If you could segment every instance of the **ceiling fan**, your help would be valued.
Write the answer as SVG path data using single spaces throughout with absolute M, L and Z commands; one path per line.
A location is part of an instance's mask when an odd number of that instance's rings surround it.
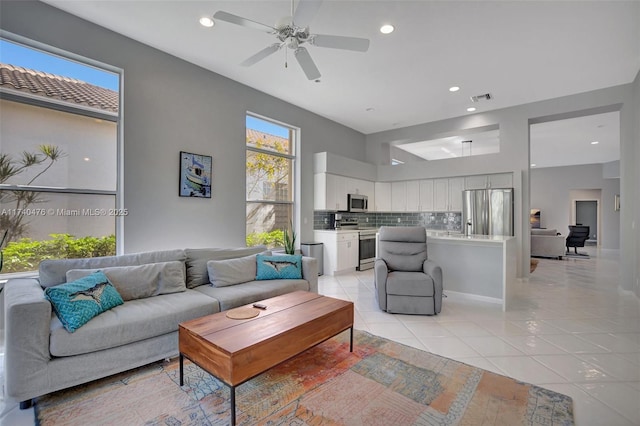
M 311 34 L 309 28 L 309 23 L 315 15 L 323 0 L 300 0 L 294 14 L 293 0 L 291 0 L 291 16 L 282 18 L 274 27 L 222 11 L 217 11 L 214 15 L 214 19 L 269 33 L 275 35 L 278 41 L 254 54 L 241 63 L 242 66 L 251 66 L 276 52 L 285 46 L 293 51 L 295 57 L 308 79 L 317 80 L 321 75 L 304 44 L 320 47 L 366 52 L 369 46 L 369 40 L 364 38 L 349 37 L 333 35 Z

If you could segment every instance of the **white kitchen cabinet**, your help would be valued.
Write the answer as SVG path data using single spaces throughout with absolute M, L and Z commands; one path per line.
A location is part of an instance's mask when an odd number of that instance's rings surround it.
M 419 181 L 416 180 L 412 181 L 406 181 L 406 211 L 411 212 L 416 212 L 420 211 L 420 185 Z
M 434 179 L 434 201 L 433 210 L 442 212 L 443 211 L 448 211 L 449 201 L 449 194 L 448 179 Z
M 473 176 L 468 176 L 464 178 L 465 182 L 465 190 L 484 189 L 487 187 L 487 175 L 475 175 Z
M 391 211 L 396 212 L 406 212 L 406 182 L 402 181 L 397 182 L 391 182 Z
M 451 178 L 447 179 L 434 179 L 434 206 L 433 211 L 445 212 L 462 210 L 462 192 L 464 188 L 464 178 Z
M 342 176 L 326 173 L 318 173 L 314 175 L 314 210 L 342 211 L 347 210 L 348 178 Z
M 419 181 L 416 180 L 412 181 L 400 181 L 391 183 L 391 211 L 396 212 L 418 212 L 420 209 L 420 203 L 419 199 L 420 195 L 419 185 Z
M 465 181 L 464 188 L 469 190 L 476 189 L 501 188 L 509 188 L 513 187 L 512 173 L 502 173 L 498 174 L 482 175 L 468 176 L 464 178 Z
M 488 175 L 488 184 L 489 188 L 513 188 L 513 177 L 512 173 L 501 173 L 499 174 L 494 174 Z
M 323 255 L 323 263 L 324 267 L 323 272 L 326 275 L 333 275 L 337 273 L 348 271 L 354 271 L 359 262 L 358 253 L 359 236 L 358 232 L 331 231 L 327 230 L 318 230 L 314 232 L 314 239 L 319 242 L 322 242 L 324 250 Z
M 449 206 L 448 211 L 462 212 L 462 193 L 464 189 L 464 178 L 450 178 L 448 183 L 449 199 Z
M 419 201 L 420 205 L 419 210 L 423 212 L 430 212 L 434 210 L 434 179 L 425 179 L 419 181 Z
M 314 176 L 314 210 L 342 211 L 346 211 L 348 208 L 347 200 L 348 194 L 358 194 L 367 195 L 369 198 L 370 207 L 373 203 L 375 198 L 374 182 L 342 176 L 329 173 L 316 173 Z
M 369 197 L 373 196 L 374 186 L 373 182 L 355 178 L 345 178 L 347 187 L 347 194 L 355 194 L 366 195 Z
M 371 210 L 381 212 L 390 212 L 392 204 L 391 195 L 391 183 L 387 182 L 375 182 L 374 186 L 375 194 L 375 208 L 371 208 L 372 205 L 369 206 Z

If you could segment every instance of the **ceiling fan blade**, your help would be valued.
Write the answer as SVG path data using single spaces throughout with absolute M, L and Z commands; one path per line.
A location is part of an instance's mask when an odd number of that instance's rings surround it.
M 217 11 L 214 15 L 214 19 L 215 19 L 231 23 L 245 27 L 263 31 L 268 33 L 272 33 L 276 31 L 273 27 L 254 21 L 235 15 L 222 11 Z
M 310 55 L 304 47 L 300 47 L 294 51 L 294 55 L 309 80 L 314 80 L 320 78 L 321 75 Z
M 364 52 L 368 50 L 370 43 L 368 39 L 352 37 L 330 35 L 314 34 L 311 43 L 316 46 L 321 47 L 340 49 Z
M 247 67 L 253 65 L 258 62 L 264 59 L 270 55 L 274 53 L 280 49 L 282 45 L 278 43 L 276 43 L 261 50 L 241 63 L 241 65 Z
M 322 0 L 300 0 L 294 14 L 293 19 L 294 24 L 300 27 L 307 27 L 317 12 L 322 3 Z

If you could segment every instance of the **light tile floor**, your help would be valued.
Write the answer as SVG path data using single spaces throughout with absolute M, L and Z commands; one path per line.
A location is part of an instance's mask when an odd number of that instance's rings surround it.
M 640 425 L 640 299 L 618 291 L 618 252 L 585 247 L 592 256 L 588 259 L 565 258 L 561 261 L 541 258 L 537 269 L 523 286 L 514 308 L 504 313 L 497 305 L 451 297 L 444 299 L 442 313 L 436 316 L 391 315 L 380 311 L 375 300 L 372 270 L 335 276 L 320 276 L 319 289 L 321 294 L 354 301 L 356 309 L 354 327 L 412 346 L 569 395 L 573 398 L 576 424 L 580 426 L 613 426 Z M 0 401 L 1 423 L 13 426 L 34 425 L 33 410 L 18 411 L 15 402 Z

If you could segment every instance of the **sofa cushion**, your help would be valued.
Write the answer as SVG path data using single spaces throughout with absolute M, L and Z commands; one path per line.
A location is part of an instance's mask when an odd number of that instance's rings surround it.
M 221 260 L 208 260 L 207 265 L 209 280 L 213 286 L 220 287 L 238 284 L 254 280 L 256 276 L 256 255 L 251 255 L 233 259 Z
M 252 255 L 266 251 L 266 246 L 255 246 L 257 247 L 235 248 L 214 248 L 192 249 L 186 249 L 186 267 L 187 275 L 186 286 L 191 289 L 205 284 L 209 284 L 209 278 L 207 268 L 207 262 L 210 260 L 221 260 L 237 258 Z
M 136 342 L 177 331 L 179 323 L 188 320 L 219 312 L 219 303 L 213 299 L 193 290 L 186 290 L 185 292 L 162 295 L 155 297 L 128 301 L 123 304 L 100 315 L 72 334 L 66 333 L 57 318 L 53 317 L 50 327 L 50 351 L 52 356 L 61 357 L 89 353 Z M 177 338 L 175 344 L 177 349 Z
M 107 278 L 104 273 L 98 271 L 72 282 L 47 288 L 45 292 L 46 299 L 50 301 L 54 311 L 67 332 L 72 333 L 100 314 L 116 306 L 123 304 L 122 298 Z
M 258 254 L 256 258 L 257 268 L 256 280 L 290 279 L 302 279 L 302 255 L 285 255 L 269 256 Z
M 544 229 L 534 228 L 532 229 L 531 230 L 531 235 L 551 236 L 556 236 L 557 234 L 557 230 L 555 229 Z
M 238 285 L 222 287 L 214 287 L 210 285 L 198 286 L 195 290 L 217 300 L 222 311 L 227 310 L 261 300 L 300 290 L 305 291 L 311 291 L 309 282 L 303 279 L 297 280 L 287 279 L 281 280 L 252 281 Z
M 125 266 L 134 266 L 151 263 L 174 261 L 184 261 L 186 258 L 185 251 L 181 249 L 174 250 L 157 251 L 102 257 L 75 259 L 68 259 L 46 260 L 42 261 L 39 266 L 39 277 L 40 283 L 43 287 L 47 287 L 60 284 L 66 282 L 66 272 L 71 269 L 99 269 L 108 267 Z
M 145 264 L 136 266 L 109 267 L 101 269 L 120 294 L 125 301 L 185 291 L 186 287 L 185 280 L 185 267 L 183 262 L 174 261 Z M 66 272 L 67 281 L 71 281 L 88 275 L 96 271 L 96 269 L 73 269 Z

